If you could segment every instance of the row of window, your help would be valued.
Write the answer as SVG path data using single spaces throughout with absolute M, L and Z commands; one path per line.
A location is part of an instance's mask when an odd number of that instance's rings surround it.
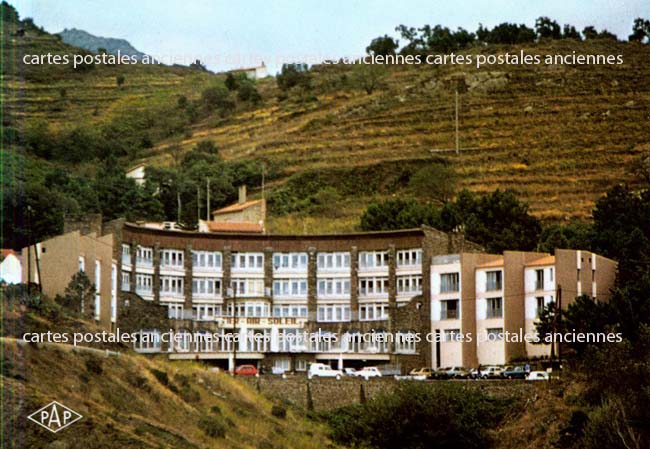
M 305 298 L 307 294 L 307 279 L 285 279 L 273 281 L 273 296 L 281 296 Z M 317 284 L 317 293 L 318 297 L 339 296 L 345 296 L 350 294 L 350 278 L 320 278 Z M 265 296 L 264 279 L 234 278 L 231 282 L 231 287 L 237 296 Z M 198 295 L 221 295 L 222 289 L 222 278 L 196 277 L 192 281 L 192 293 Z M 359 283 L 359 296 L 388 295 L 388 278 L 360 278 Z M 422 287 L 421 276 L 398 276 L 397 281 L 397 294 L 408 293 L 417 294 L 421 292 Z M 183 295 L 184 276 L 161 276 L 161 293 Z M 137 273 L 135 277 L 136 281 L 136 291 L 145 292 L 152 292 L 153 275 Z M 130 285 L 131 273 L 127 271 L 122 271 L 122 290 L 128 290 Z
M 307 253 L 273 253 L 273 264 L 275 270 L 289 269 L 296 270 L 307 270 Z M 350 252 L 345 252 L 318 253 L 317 264 L 319 270 L 332 270 L 350 268 Z M 264 253 L 233 253 L 231 257 L 232 269 L 263 269 L 264 263 Z M 193 266 L 201 268 L 222 268 L 222 257 L 221 252 L 200 251 L 192 251 L 192 258 Z M 370 251 L 359 253 L 359 267 L 363 269 L 388 267 L 388 251 Z M 397 254 L 397 267 L 405 267 L 421 265 L 422 250 L 399 250 Z M 167 267 L 177 267 L 182 268 L 184 263 L 184 252 L 180 250 L 162 249 L 161 254 L 161 265 Z M 153 263 L 153 248 L 138 246 L 136 250 L 137 262 L 149 265 Z M 130 253 L 131 249 L 129 245 L 122 245 L 122 251 L 123 261 L 130 264 Z

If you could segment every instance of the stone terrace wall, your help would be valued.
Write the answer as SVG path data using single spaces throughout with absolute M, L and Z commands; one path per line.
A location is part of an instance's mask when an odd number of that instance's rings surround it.
M 303 409 L 307 409 L 307 387 L 309 383 L 314 411 L 321 411 L 335 409 L 340 407 L 359 403 L 361 396 L 361 385 L 363 385 L 365 398 L 370 399 L 382 393 L 389 392 L 401 383 L 391 378 L 371 379 L 367 381 L 361 379 L 345 378 L 338 381 L 330 378 L 317 378 L 309 380 L 304 376 L 287 376 L 286 380 L 280 376 L 265 375 L 258 378 L 239 378 L 257 388 L 263 394 L 271 398 L 281 400 Z M 466 381 L 450 381 L 456 383 L 462 383 L 464 387 L 483 390 L 489 395 L 496 397 L 511 397 L 521 401 L 533 400 L 540 390 L 550 388 L 549 384 L 545 382 L 534 383 L 523 381 L 481 381 L 470 380 Z M 426 385 L 433 387 L 447 381 L 427 381 Z

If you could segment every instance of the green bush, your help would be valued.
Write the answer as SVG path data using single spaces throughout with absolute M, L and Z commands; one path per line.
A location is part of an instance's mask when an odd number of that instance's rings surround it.
M 206 416 L 202 416 L 199 421 L 198 426 L 207 436 L 214 438 L 224 438 L 226 435 L 226 427 L 221 420 L 214 417 Z
M 400 449 L 416 449 L 427 448 L 434 449 L 483 448 L 488 447 L 490 441 L 488 432 L 502 420 L 511 402 L 506 400 L 491 399 L 483 392 L 449 384 L 433 386 L 429 384 L 410 383 L 401 385 L 393 392 L 378 396 L 363 404 L 346 407 L 323 415 L 332 428 L 332 438 L 338 443 L 355 448 Z
M 271 414 L 275 417 L 283 419 L 286 418 L 287 412 L 286 407 L 279 405 L 273 405 L 271 410 Z
M 102 361 L 95 357 L 90 358 L 86 359 L 85 363 L 86 369 L 89 373 L 97 375 L 101 375 L 103 373 L 102 362 Z
M 165 386 L 169 386 L 170 385 L 169 378 L 166 372 L 153 368 L 149 370 L 154 376 L 161 384 Z

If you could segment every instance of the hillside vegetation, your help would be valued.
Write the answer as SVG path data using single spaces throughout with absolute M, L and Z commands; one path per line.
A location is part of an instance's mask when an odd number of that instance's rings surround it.
M 359 230 L 361 215 L 369 203 L 413 193 L 409 188 L 410 177 L 429 164 L 446 164 L 457 176 L 456 193 L 465 188 L 478 194 L 509 188 L 530 205 L 530 212 L 546 224 L 574 219 L 587 220 L 597 198 L 618 182 L 637 183 L 636 169 L 649 157 L 650 93 L 649 44 L 609 39 L 548 39 L 512 45 L 473 42 L 457 54 L 580 54 L 623 55 L 623 65 L 486 65 L 482 67 L 445 65 L 390 66 L 322 65 L 309 68 L 309 82 L 279 87 L 275 78 L 265 78 L 238 90 L 229 89 L 225 75 L 207 73 L 198 62 L 192 68 L 155 65 L 91 65 L 74 68 L 62 65 L 24 65 L 22 54 L 88 53 L 65 44 L 27 20 L 3 28 L 3 140 L 9 149 L 24 150 L 37 165 L 72 171 L 83 177 L 97 177 L 97 162 L 116 155 L 122 168 L 143 161 L 155 167 L 178 165 L 179 157 L 203 141 L 212 140 L 225 162 L 247 162 L 258 180 L 265 169 L 271 232 L 329 232 Z M 454 89 L 459 86 L 460 154 L 455 154 Z M 195 215 L 196 186 L 188 185 L 183 215 Z M 26 170 L 8 173 L 7 179 L 19 183 L 40 178 Z M 166 219 L 175 219 L 176 200 L 165 205 Z M 16 166 L 22 164 L 15 153 L 4 157 Z M 254 195 L 261 194 L 261 183 L 249 185 Z M 419 191 L 419 201 L 438 202 Z M 287 197 L 298 207 L 284 208 Z M 235 173 L 232 180 L 253 178 Z M 310 179 L 310 189 L 296 187 Z M 16 35 L 20 26 L 26 30 L 23 36 Z M 65 213 L 74 215 L 81 207 Z
M 423 166 L 432 153 L 444 156 L 461 177 L 460 186 L 476 192 L 485 192 L 500 188 L 512 188 L 531 205 L 532 212 L 540 218 L 552 220 L 587 217 L 596 199 L 614 184 L 632 179 L 633 167 L 642 156 L 649 154 L 648 129 L 650 122 L 650 70 L 645 62 L 650 56 L 649 46 L 610 42 L 573 42 L 562 41 L 506 48 L 493 46 L 481 50 L 486 52 L 569 53 L 624 54 L 625 64 L 618 66 L 498 66 L 481 68 L 416 66 L 389 67 L 380 88 L 370 94 L 340 84 L 354 76 L 354 67 L 326 66 L 314 68 L 315 95 L 308 101 L 292 98 L 279 101 L 272 82 L 263 83 L 270 91 L 262 107 L 217 123 L 205 122 L 192 127 L 192 138 L 172 139 L 187 149 L 201 139 L 213 139 L 227 158 L 253 158 L 267 160 L 283 167 L 287 176 L 312 168 L 334 176 L 341 166 L 360 169 L 358 175 L 350 174 L 361 185 L 369 181 L 371 169 L 392 162 L 395 172 L 411 162 Z M 435 151 L 454 147 L 454 93 L 448 81 L 455 77 L 463 78 L 469 90 L 460 96 L 460 131 L 461 153 Z M 167 142 L 152 150 L 148 158 L 152 163 L 165 163 Z M 367 201 L 349 196 L 351 208 Z M 386 197 L 392 192 L 378 192 Z

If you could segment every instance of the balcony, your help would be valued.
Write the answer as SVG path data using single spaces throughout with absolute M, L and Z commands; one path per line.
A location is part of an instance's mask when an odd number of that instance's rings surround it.
M 136 294 L 140 295 L 141 296 L 152 296 L 153 294 L 152 288 L 151 287 L 143 286 L 136 286 Z
M 136 266 L 139 268 L 153 268 L 153 259 L 149 258 L 136 257 Z
M 121 258 L 123 267 L 124 266 L 131 266 L 131 258 L 130 254 L 122 254 L 122 258 Z

